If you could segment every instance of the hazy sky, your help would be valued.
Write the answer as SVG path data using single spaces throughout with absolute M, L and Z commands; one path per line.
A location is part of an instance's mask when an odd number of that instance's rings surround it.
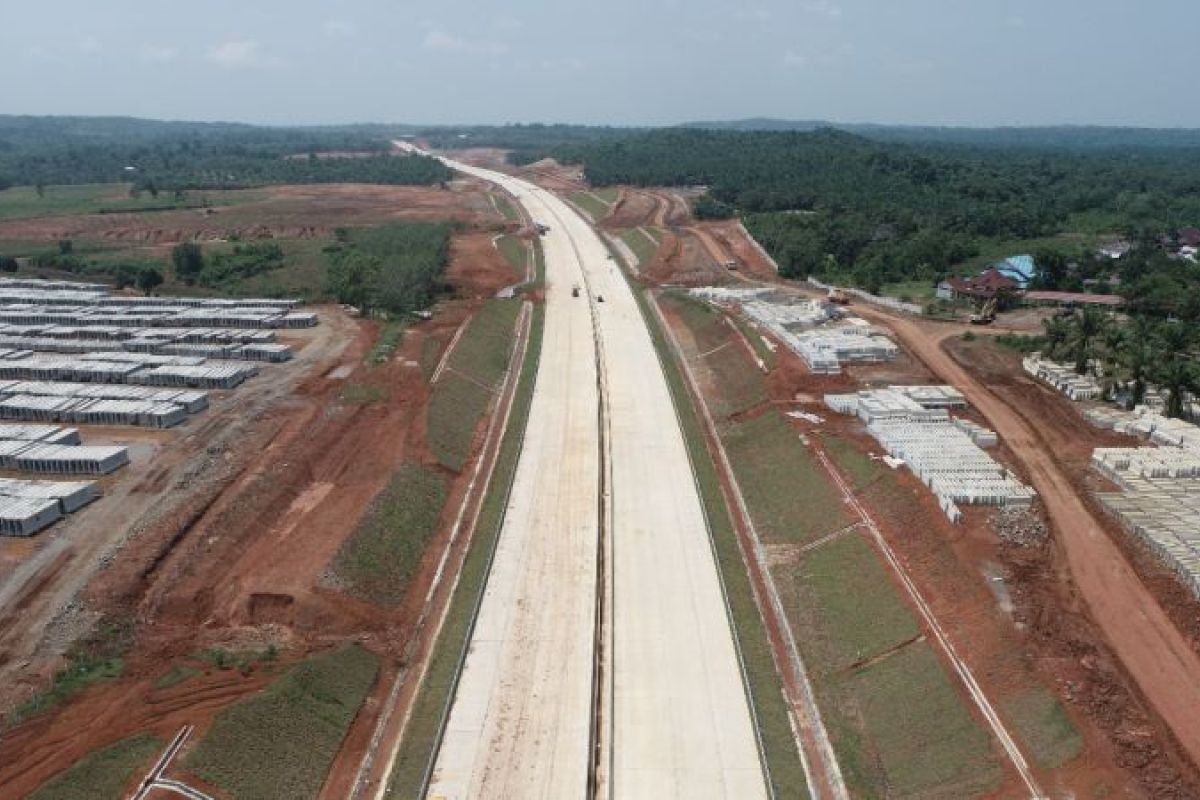
M 373 121 L 429 123 L 536 121 L 647 124 L 753 116 L 894 123 L 1007 124 L 1091 123 L 1200 127 L 1196 80 L 1200 73 L 1200 3 L 1195 0 L 739 0 L 532 0 L 412 3 L 396 0 L 0 0 L 0 113 L 122 115 L 181 119 L 289 123 Z

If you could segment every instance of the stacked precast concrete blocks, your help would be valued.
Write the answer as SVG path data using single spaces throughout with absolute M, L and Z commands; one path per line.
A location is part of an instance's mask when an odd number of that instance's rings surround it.
M 0 469 L 51 475 L 107 475 L 130 462 L 126 447 L 82 444 L 77 430 L 44 423 L 58 423 L 169 428 L 208 408 L 210 391 L 231 391 L 259 373 L 259 365 L 290 360 L 292 348 L 276 340 L 276 331 L 315 326 L 317 315 L 297 310 L 297 300 L 136 297 L 116 295 L 100 284 L 0 278 L 0 421 Z M 0 534 L 31 535 L 95 498 L 96 485 L 0 479 Z
M 835 374 L 840 372 L 842 363 L 888 361 L 896 358 L 899 349 L 883 332 L 856 318 L 844 320 L 826 304 L 815 300 L 799 299 L 768 289 L 730 289 L 719 287 L 706 287 L 691 290 L 691 294 L 718 305 L 737 306 L 746 317 L 764 328 L 802 358 L 811 371 L 821 374 Z
M 1200 598 L 1200 451 L 1170 445 L 1161 447 L 1121 448 L 1096 448 L 1093 452 L 1092 462 L 1096 469 L 1119 486 L 1122 491 L 1100 493 L 1100 497 L 1107 509 L 1137 538 L 1176 573 L 1182 582 Z
M 1024 358 L 1022 362 L 1024 370 L 1029 374 L 1047 383 L 1071 399 L 1078 401 L 1099 399 L 1102 395 L 1102 389 L 1090 376 L 1080 375 L 1071 367 L 1043 358 L 1040 353 L 1035 352 Z
M 1160 415 L 1161 399 L 1150 393 L 1145 404 L 1128 411 L 1110 405 L 1088 404 L 1081 409 L 1086 419 L 1099 427 L 1148 440 L 1152 446 L 1093 449 L 1092 466 L 1120 488 L 1117 492 L 1098 492 L 1099 499 L 1122 526 L 1167 565 L 1196 596 L 1200 598 L 1200 429 L 1188 422 Z M 1026 370 L 1077 402 L 1100 398 L 1100 388 L 1090 378 L 1078 376 L 1067 366 L 1048 361 L 1035 354 L 1023 362 Z
M 896 386 L 890 388 L 824 396 L 825 404 L 836 412 L 857 416 L 867 423 L 868 430 L 892 458 L 901 459 L 934 494 L 947 517 L 957 523 L 961 518 L 960 504 L 1005 506 L 1028 505 L 1035 496 L 1033 491 L 980 448 L 997 443 L 994 432 L 968 420 L 950 417 L 949 409 L 963 408 L 967 405 L 961 393 L 949 386 Z
M 0 479 L 0 535 L 19 536 L 30 536 L 53 524 L 67 514 L 75 512 L 98 497 L 94 482 L 58 482 Z

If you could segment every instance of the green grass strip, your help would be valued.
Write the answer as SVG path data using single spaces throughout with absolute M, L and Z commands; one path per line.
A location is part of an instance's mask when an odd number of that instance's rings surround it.
M 435 469 L 414 463 L 406 463 L 399 468 L 386 488 L 375 499 L 362 520 L 334 557 L 333 569 L 338 581 L 349 594 L 387 607 L 394 607 L 403 600 L 420 565 L 425 548 L 437 529 L 439 517 L 447 499 L 449 489 L 447 479 Z

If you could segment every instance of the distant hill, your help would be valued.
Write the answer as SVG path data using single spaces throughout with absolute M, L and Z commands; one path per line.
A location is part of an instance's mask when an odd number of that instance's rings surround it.
M 924 144 L 944 144 L 969 146 L 1074 149 L 1152 148 L 1200 148 L 1200 129 L 1115 127 L 1109 126 L 1025 126 L 988 128 L 937 126 L 901 126 L 863 123 L 840 123 L 811 120 L 787 120 L 768 118 L 749 118 L 740 120 L 688 122 L 678 127 L 698 129 L 743 131 L 811 131 L 823 128 L 835 128 L 879 141 Z

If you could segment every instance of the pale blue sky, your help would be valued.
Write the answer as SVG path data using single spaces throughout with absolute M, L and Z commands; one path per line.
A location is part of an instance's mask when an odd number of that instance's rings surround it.
M 1200 127 L 1200 3 L 1195 0 L 733 0 L 626 0 L 409 3 L 401 0 L 0 0 L 0 113 L 130 115 L 160 118 L 285 123 L 377 121 L 427 123 L 539 121 L 623 124 L 658 124 L 755 116 L 859 122 L 981 125 L 1079 123 Z

